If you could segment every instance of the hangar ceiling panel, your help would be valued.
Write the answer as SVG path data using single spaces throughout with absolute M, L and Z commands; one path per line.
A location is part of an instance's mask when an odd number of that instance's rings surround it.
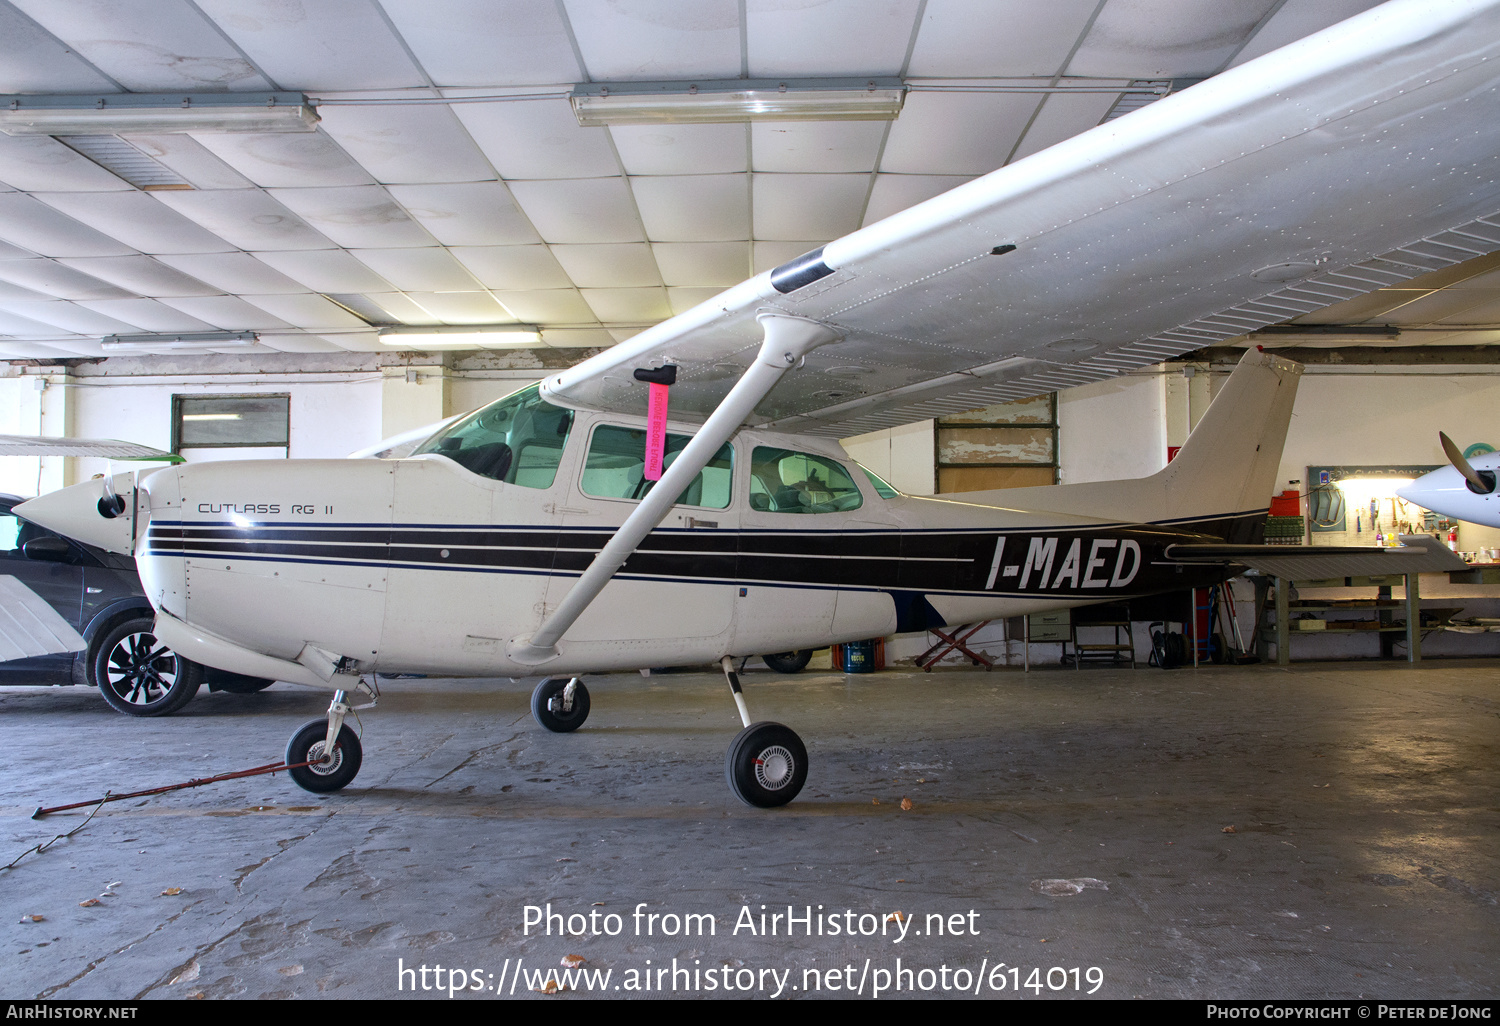
M 109 300 L 83 301 L 77 305 L 128 324 L 143 332 L 194 332 L 214 330 L 214 326 L 152 299 L 137 298 Z
M 496 103 L 456 103 L 452 108 L 500 176 L 507 179 L 567 179 L 617 175 L 619 168 L 603 128 L 580 128 L 566 98 L 555 97 Z
M 258 258 L 275 270 L 311 290 L 324 293 L 371 293 L 391 290 L 391 284 L 366 265 L 344 250 L 323 249 L 315 250 L 259 253 Z M 264 294 L 261 289 L 256 289 L 256 294 Z
M 272 86 L 188 0 L 136 0 L 130 3 L 99 3 L 92 0 L 11 0 L 18 8 L 125 90 L 140 92 L 169 91 L 270 90 Z
M 686 79 L 695 77 L 725 79 L 741 75 L 741 26 L 737 0 L 696 0 L 687 6 L 673 0 L 635 0 L 625 5 L 609 0 L 563 0 L 588 78 L 593 81 Z
M 338 246 L 353 248 L 390 248 L 431 246 L 435 241 L 382 186 L 357 186 L 344 188 L 280 189 L 267 190 L 271 197 L 286 206 Z
M 609 129 L 609 135 L 618 153 L 625 172 L 630 175 L 712 174 L 745 172 L 748 166 L 747 125 L 729 123 L 725 124 L 672 124 L 617 126 Z
M 1372 0 L 1106 0 L 630 0 L 338 0 L 290 5 L 277 0 L 0 0 L 0 93 L 306 91 L 321 114 L 320 128 L 307 134 L 154 133 L 96 137 L 178 184 L 146 195 L 89 141 L 0 135 L 0 266 L 7 301 L 34 304 L 0 322 L 0 355 L 99 353 L 94 327 L 116 322 L 155 332 L 203 324 L 266 332 L 265 349 L 371 348 L 379 324 L 477 323 L 480 316 L 538 324 L 545 345 L 605 345 L 739 281 L 1083 131 L 1159 94 L 1132 81 L 1215 74 L 1372 6 Z M 566 97 L 577 83 L 752 77 L 904 76 L 911 91 L 899 120 L 579 127 Z M 1436 294 L 1391 313 L 1455 326 L 1491 312 L 1491 304 Z M 1284 290 L 1285 316 L 1306 316 L 1349 295 L 1327 283 Z M 1459 336 L 1427 330 L 1402 336 L 1403 345 Z
M 220 290 L 146 255 L 106 258 L 80 258 L 64 259 L 59 262 L 76 270 L 113 284 L 130 293 L 146 297 L 208 295 L 217 295 Z
M 751 125 L 751 139 L 754 171 L 762 172 L 813 173 L 867 173 L 875 164 L 886 136 L 887 122 L 763 122 Z
M 746 178 L 736 175 L 642 176 L 630 181 L 647 235 L 653 241 L 696 242 L 721 242 L 748 238 L 750 230 L 750 209 Z
M 452 247 L 506 246 L 540 242 L 541 238 L 515 203 L 510 191 L 504 183 L 495 180 L 457 184 L 395 185 L 389 187 L 390 194 L 441 244 Z
M 449 250 L 486 288 L 511 289 L 545 289 L 566 288 L 571 285 L 571 281 L 550 248 L 544 245 L 519 246 L 455 246 Z
M 526 0 L 450 0 L 438 5 L 428 0 L 381 0 L 381 5 L 434 85 L 441 87 L 500 86 L 581 81 L 581 73 L 567 29 L 557 5 Z
M 311 3 L 288 4 L 283 0 L 195 0 L 196 4 L 241 51 L 282 90 L 323 90 L 419 87 L 428 84 L 422 71 L 417 67 L 372 0 L 317 0 Z
M 713 286 L 722 289 L 738 283 L 750 273 L 748 248 L 742 242 L 721 242 L 717 243 L 655 243 L 652 247 L 662 278 L 668 286 Z
M 0 61 L 0 91 L 7 93 L 63 93 L 103 91 L 115 91 L 118 87 L 104 74 L 14 6 L 0 3 L 0 40 L 4 40 L 5 60 Z
M 386 105 L 352 105 L 328 108 L 323 114 L 321 128 L 380 183 L 417 185 L 448 182 L 482 182 L 495 178 L 495 171 L 453 112 L 445 105 L 390 106 Z
M 920 4 L 917 0 L 827 0 L 819 4 L 789 4 L 782 0 L 745 0 L 749 77 L 894 75 L 902 72 Z
M 1231 5 L 1218 0 L 1111 0 L 1105 5 L 1067 67 L 1072 75 L 1117 76 L 1139 78 L 1209 76 L 1220 70 L 1257 26 L 1277 5 L 1277 0 L 1241 0 Z
M 921 77 L 962 78 L 977 76 L 1049 76 L 1062 73 L 1067 59 L 1089 25 L 1099 0 L 1049 0 L 1045 4 L 1030 0 L 929 0 L 913 50 L 908 74 Z
M 133 293 L 128 289 L 106 283 L 98 277 L 68 266 L 58 261 L 34 258 L 0 261 L 0 278 L 44 294 L 41 298 L 52 298 L 70 300 L 129 298 Z
M 47 190 L 86 191 L 127 191 L 133 189 L 130 184 L 58 140 L 47 136 L 11 136 L 0 134 L 0 181 L 14 189 L 25 191 Z
M 647 287 L 663 285 L 662 279 L 650 246 L 642 243 L 595 245 L 561 245 L 553 247 L 553 253 L 563 269 L 578 286 L 585 288 Z

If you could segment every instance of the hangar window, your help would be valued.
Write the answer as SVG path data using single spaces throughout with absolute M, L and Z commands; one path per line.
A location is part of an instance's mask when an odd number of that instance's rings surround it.
M 487 405 L 421 445 L 412 455 L 433 454 L 444 456 L 480 476 L 525 487 L 543 489 L 553 484 L 567 441 L 574 415 L 573 411 L 555 406 L 541 399 L 538 387 L 534 385 Z
M 775 512 L 807 514 L 853 510 L 862 506 L 862 496 L 856 484 L 842 465 L 828 458 L 773 447 L 756 447 L 752 454 L 750 504 L 752 509 Z
M 655 482 L 644 479 L 645 430 L 601 424 L 594 432 L 582 476 L 581 489 L 585 494 L 603 498 L 640 499 L 649 493 Z M 732 468 L 732 446 L 726 443 L 677 499 L 677 504 L 717 509 L 728 508 L 731 496 Z M 667 433 L 663 464 L 664 469 L 670 466 L 690 441 L 691 436 Z
M 935 458 L 938 493 L 947 493 L 1057 484 L 1058 423 L 1055 393 L 1016 402 L 999 404 L 937 419 L 935 426 Z
M 287 457 L 289 442 L 289 394 L 252 394 L 248 395 L 173 396 L 173 450 L 190 458 L 222 458 L 231 454 L 236 458 Z M 229 449 L 261 451 L 214 455 L 193 450 L 224 450 Z

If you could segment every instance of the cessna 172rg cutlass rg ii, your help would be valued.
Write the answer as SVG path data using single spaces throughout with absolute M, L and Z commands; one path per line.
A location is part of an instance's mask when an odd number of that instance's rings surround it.
M 408 459 L 208 463 L 78 485 L 17 507 L 42 525 L 137 557 L 163 641 L 191 659 L 244 673 L 334 689 L 329 716 L 299 730 L 287 752 L 301 786 L 334 791 L 358 771 L 360 744 L 343 722 L 352 692 L 374 696 L 374 671 L 547 676 L 532 703 L 543 725 L 567 731 L 589 711 L 579 673 L 721 659 L 745 725 L 728 752 L 729 783 L 750 804 L 776 806 L 794 797 L 806 776 L 806 750 L 788 727 L 751 721 L 729 658 L 1191 586 L 1267 556 L 1255 533 L 1274 481 L 1298 368 L 1267 353 L 1249 353 L 1173 465 L 1147 480 L 1007 491 L 1006 508 L 899 496 L 848 461 L 830 439 L 1102 379 L 1500 247 L 1500 150 L 1493 138 L 1500 59 L 1500 0 L 1396 0 L 837 240 L 445 428 Z M 646 381 L 672 382 L 665 471 L 653 488 L 644 477 Z

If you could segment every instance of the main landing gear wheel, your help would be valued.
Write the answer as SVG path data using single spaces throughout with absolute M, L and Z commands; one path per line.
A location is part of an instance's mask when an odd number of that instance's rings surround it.
M 575 731 L 584 723 L 590 711 L 590 699 L 588 690 L 579 679 L 550 678 L 542 681 L 535 689 L 531 699 L 531 707 L 534 717 L 539 724 L 550 731 L 562 733 Z
M 778 673 L 789 674 L 797 673 L 807 666 L 813 654 L 813 650 L 799 650 L 790 652 L 763 655 L 762 658 L 767 667 Z
M 733 793 L 748 805 L 765 808 L 784 806 L 796 797 L 805 783 L 808 762 L 806 750 L 799 736 L 788 727 L 774 722 L 759 722 L 744 728 L 730 746 L 726 760 L 726 778 Z
M 290 765 L 307 761 L 313 764 L 288 770 L 289 775 L 296 784 L 306 790 L 317 793 L 325 793 L 340 790 L 352 781 L 359 771 L 362 761 L 362 746 L 355 732 L 346 725 L 341 725 L 331 755 L 324 755 L 329 724 L 325 718 L 308 722 L 289 741 L 285 754 L 285 762 Z

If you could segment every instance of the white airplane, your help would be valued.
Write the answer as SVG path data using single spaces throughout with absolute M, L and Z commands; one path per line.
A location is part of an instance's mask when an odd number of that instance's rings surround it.
M 1445 433 L 1439 432 L 1440 442 L 1451 465 L 1431 472 L 1396 491 L 1398 496 L 1425 509 L 1461 520 L 1492 527 L 1500 527 L 1500 498 L 1496 494 L 1497 475 L 1500 471 L 1500 453 L 1487 453 L 1468 460 Z
M 752 722 L 731 659 L 1208 584 L 1244 565 L 1319 557 L 1256 544 L 1275 476 L 1300 368 L 1265 352 L 1250 351 L 1172 465 L 1145 480 L 975 494 L 1008 507 L 902 496 L 848 460 L 833 438 L 1108 378 L 1500 246 L 1500 154 L 1492 132 L 1500 67 L 1500 0 L 1397 0 L 863 229 L 742 284 L 595 357 L 454 422 L 404 459 L 206 463 L 76 485 L 16 508 L 49 528 L 137 558 L 164 643 L 189 658 L 228 670 L 333 689 L 328 716 L 302 727 L 286 749 L 294 780 L 312 791 L 336 791 L 355 777 L 363 750 L 345 721 L 353 694 L 376 699 L 375 672 L 546 677 L 532 696 L 535 717 L 551 730 L 574 730 L 590 711 L 584 673 L 720 661 L 744 725 L 727 754 L 732 790 L 750 805 L 779 806 L 795 797 L 807 774 L 806 748 L 787 726 Z M 646 382 L 668 387 L 674 421 L 648 432 Z M 654 487 L 643 472 L 648 445 L 665 450 L 664 472 Z M 1421 549 L 1370 553 L 1389 572 Z

